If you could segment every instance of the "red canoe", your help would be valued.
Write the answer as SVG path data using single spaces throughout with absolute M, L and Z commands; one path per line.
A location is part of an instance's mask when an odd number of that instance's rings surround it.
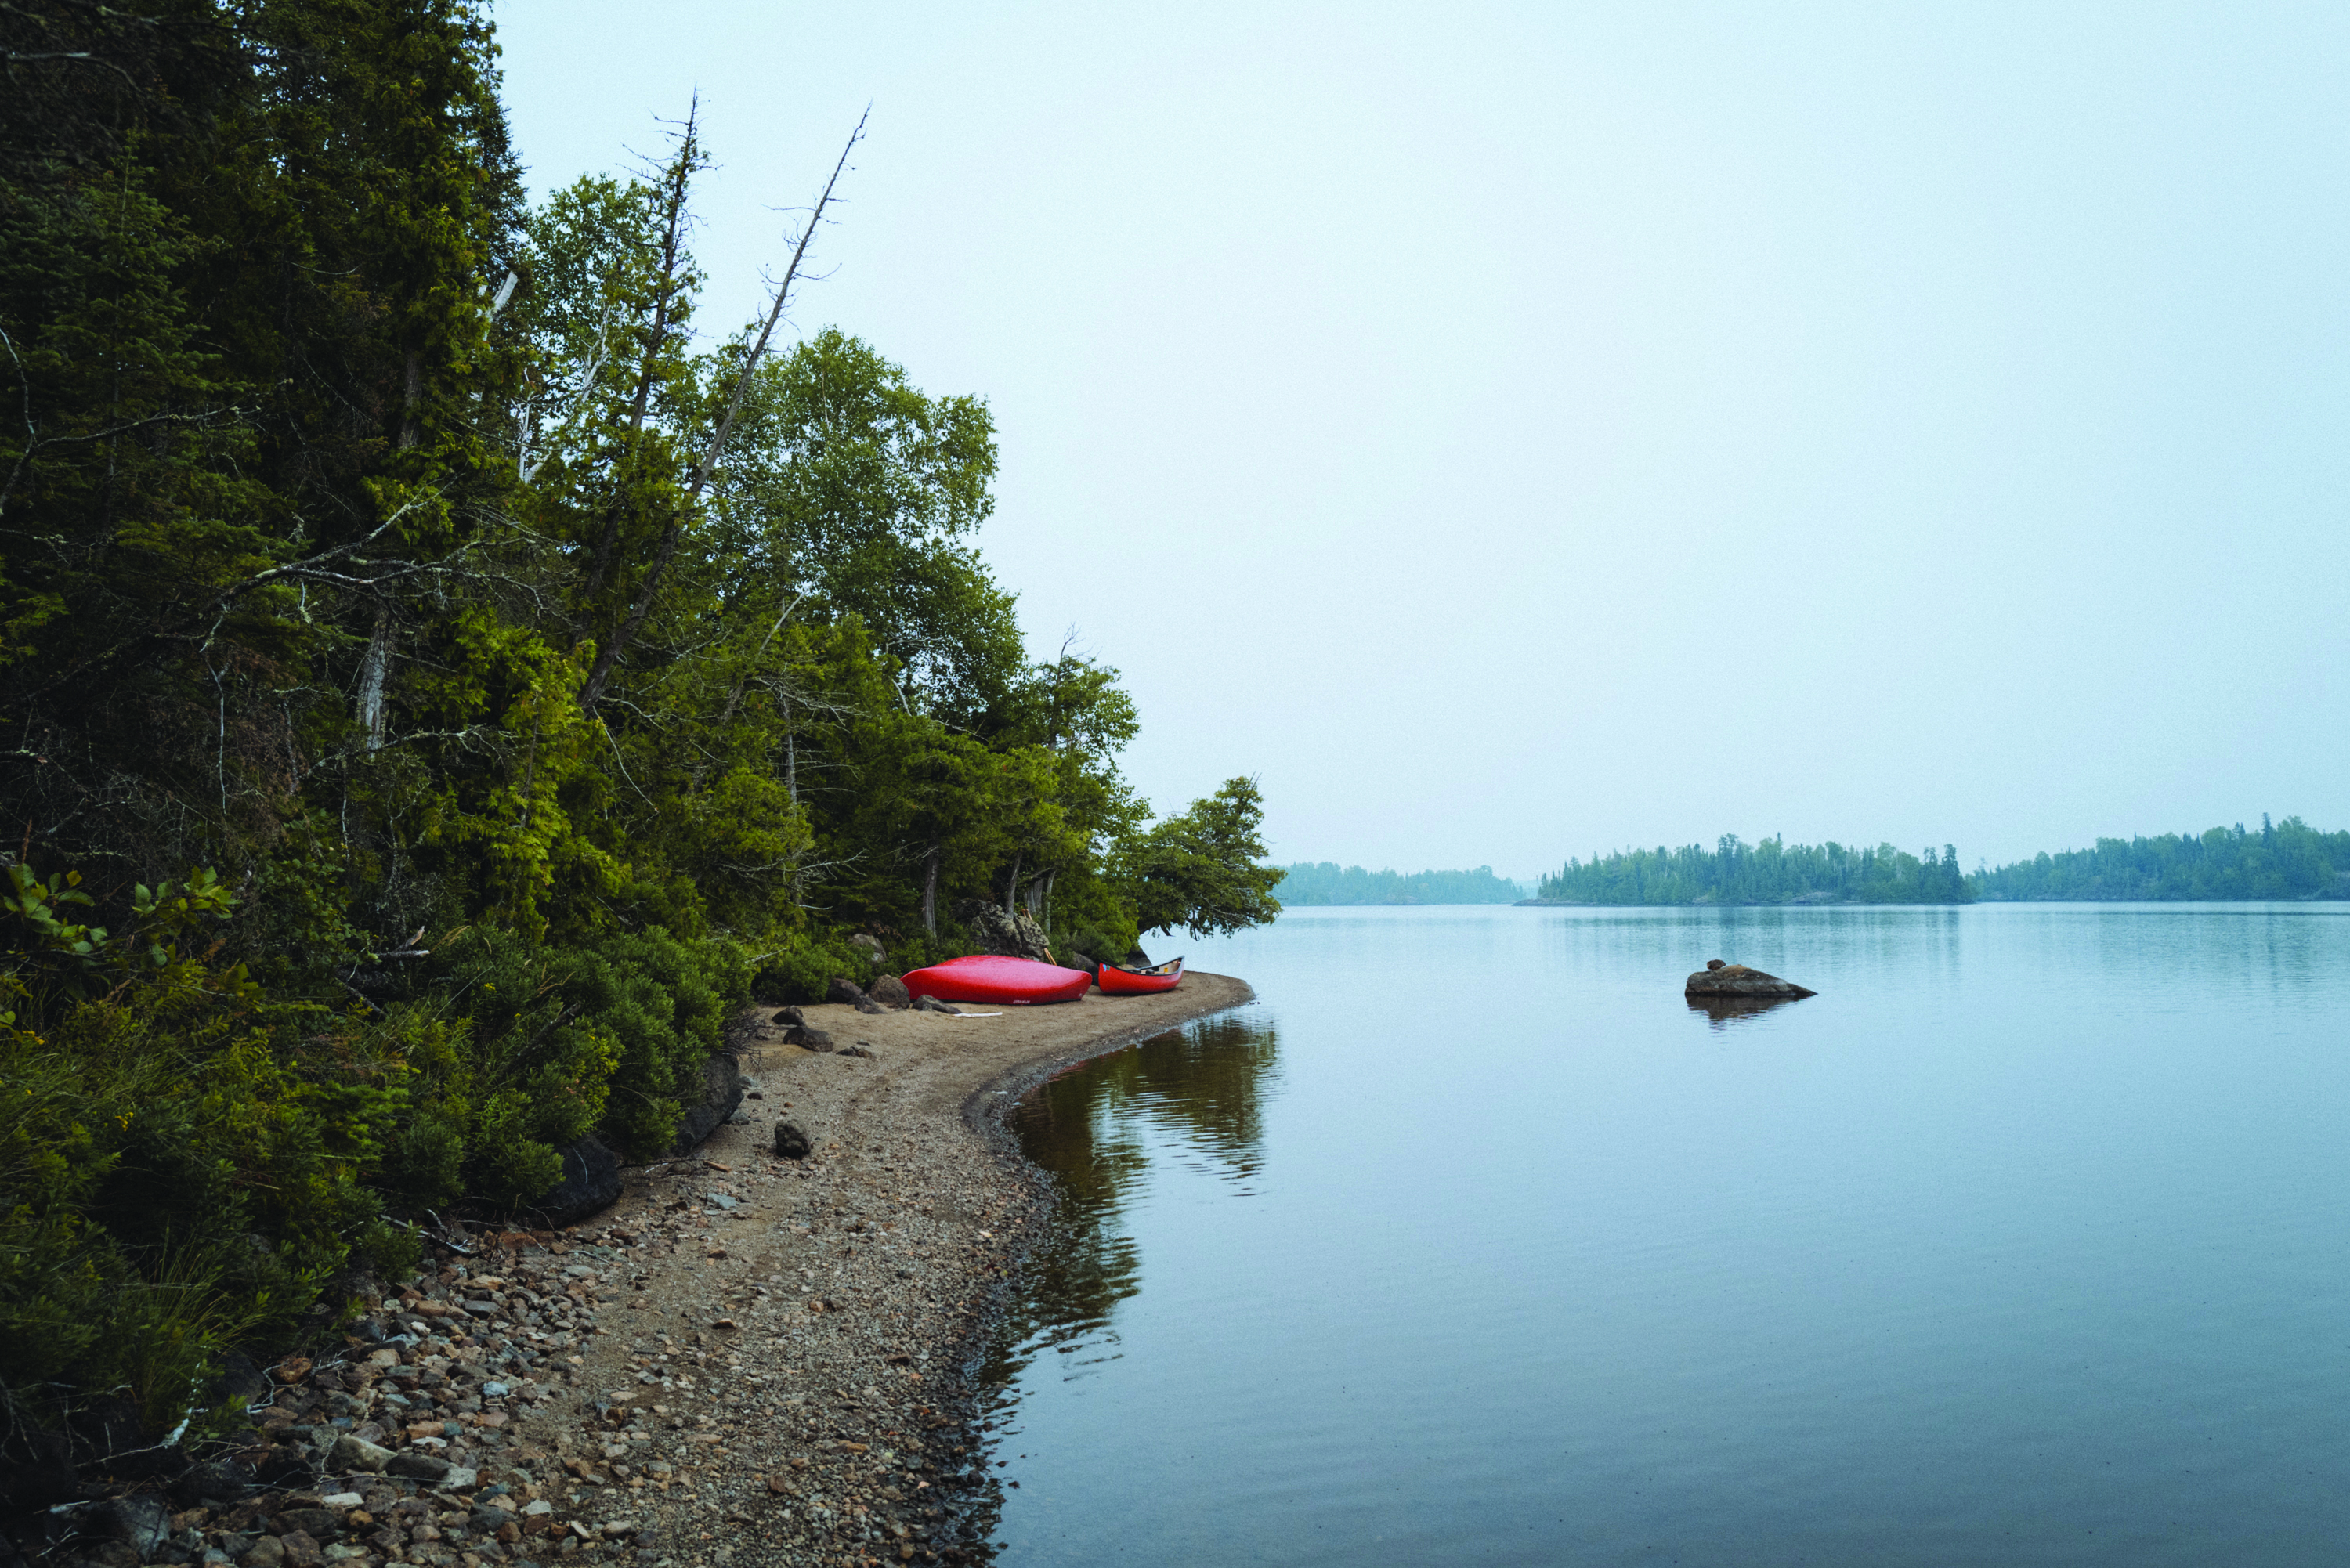
M 902 981 L 913 996 L 928 995 L 941 1001 L 1017 1005 L 1076 1001 L 1084 996 L 1094 980 L 1088 973 L 1025 959 L 992 955 L 973 955 L 954 959 L 905 974 Z
M 1183 960 L 1179 958 L 1150 969 L 1137 969 L 1102 964 L 1097 971 L 1097 981 L 1105 994 L 1136 994 L 1166 992 L 1175 989 L 1180 981 Z

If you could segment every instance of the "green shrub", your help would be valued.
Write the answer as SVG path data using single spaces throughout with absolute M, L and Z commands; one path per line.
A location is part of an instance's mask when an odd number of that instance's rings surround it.
M 831 978 L 847 976 L 861 983 L 871 972 L 868 958 L 846 940 L 846 933 L 803 932 L 794 932 L 784 943 L 761 956 L 750 992 L 756 1000 L 775 1006 L 822 1001 Z

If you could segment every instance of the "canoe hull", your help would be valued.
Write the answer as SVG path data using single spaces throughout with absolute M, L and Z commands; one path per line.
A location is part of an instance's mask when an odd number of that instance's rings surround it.
M 1084 996 L 1094 980 L 1087 972 L 1023 959 L 992 955 L 975 955 L 949 961 L 905 974 L 902 980 L 911 996 L 928 996 L 945 1002 L 1020 1005 L 1077 1001 Z
M 1180 985 L 1182 974 L 1182 961 L 1179 959 L 1154 971 L 1139 972 L 1107 964 L 1101 965 L 1095 979 L 1106 995 L 1145 994 L 1172 991 Z

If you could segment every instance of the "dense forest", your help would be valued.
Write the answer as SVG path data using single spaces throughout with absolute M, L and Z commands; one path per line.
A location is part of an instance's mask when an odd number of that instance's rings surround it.
M 2007 901 L 2136 901 L 2301 899 L 2350 897 L 2350 832 L 2322 833 L 2293 816 L 2272 824 L 2264 814 L 2257 833 L 2240 824 L 2196 834 L 2168 834 L 2154 837 L 2099 838 L 2094 848 L 2046 854 L 1974 875 L 1969 881 L 1981 899 Z
M 761 320 L 703 329 L 691 236 L 707 149 L 689 107 L 640 175 L 585 178 L 531 206 L 507 137 L 492 29 L 459 0 L 162 0 L 126 11 L 83 0 L 23 0 L 0 26 L 0 809 L 8 824 L 0 1009 L 0 1432 L 19 1459 L 47 1424 L 88 1448 L 181 1422 L 225 1345 L 284 1342 L 359 1268 L 404 1269 L 417 1215 L 530 1205 L 588 1137 L 637 1159 L 672 1146 L 685 1095 L 739 1000 L 809 998 L 834 975 L 871 978 L 858 935 L 903 968 L 972 947 L 972 919 L 1030 932 L 1055 956 L 1125 957 L 1141 930 L 1231 930 L 1277 912 L 1246 777 L 1158 822 L 1117 764 L 1139 721 L 1113 669 L 1084 656 L 1028 659 L 1014 607 L 973 544 L 993 506 L 996 434 L 983 400 L 923 391 L 879 348 L 833 329 L 791 342 L 785 310 L 848 162 L 811 149 L 808 208 Z
M 1775 836 L 1751 845 L 1725 835 L 1711 851 L 1700 845 L 1617 852 L 1583 861 L 1571 859 L 1558 873 L 1542 877 L 1536 897 L 1550 902 L 1598 905 L 1867 903 L 1871 904 L 1968 903 L 1976 896 L 1960 872 L 1953 846 L 1913 855 L 1887 845 L 1855 849 L 1832 841 L 1821 846 L 1785 846 Z
M 1284 907 L 1513 903 L 1525 896 L 1520 885 L 1496 877 L 1489 866 L 1469 870 L 1430 870 L 1405 876 L 1389 869 L 1373 873 L 1358 866 L 1344 867 L 1327 863 L 1296 863 L 1286 867 L 1275 892 Z

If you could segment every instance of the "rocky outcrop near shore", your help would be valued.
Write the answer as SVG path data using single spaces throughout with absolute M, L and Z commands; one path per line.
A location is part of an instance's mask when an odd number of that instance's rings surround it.
M 1690 996 L 1801 998 L 1817 994 L 1814 991 L 1754 969 L 1715 959 L 1705 969 L 1689 975 L 1684 993 Z
M 971 901 L 956 905 L 953 914 L 968 929 L 979 951 L 993 955 L 1019 957 L 1047 963 L 1055 962 L 1046 934 L 1037 921 L 1024 914 L 988 903 Z

